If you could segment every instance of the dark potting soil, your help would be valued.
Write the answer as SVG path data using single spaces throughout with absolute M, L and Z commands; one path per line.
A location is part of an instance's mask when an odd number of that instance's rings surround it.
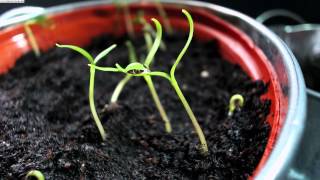
M 35 58 L 32 52 L 18 60 L 16 66 L 5 75 L 0 75 L 0 179 L 22 179 L 31 168 L 41 170 L 48 179 L 193 179 L 246 179 L 254 171 L 265 149 L 270 128 L 266 121 L 270 106 L 270 100 L 260 100 L 260 96 L 267 91 L 267 85 L 260 81 L 253 81 L 236 65 L 231 64 L 221 59 L 215 42 L 199 42 L 194 39 L 177 70 L 176 77 L 196 116 L 205 134 L 210 151 L 208 156 L 202 156 L 198 149 L 198 140 L 187 114 L 167 80 L 155 77 L 154 81 L 161 100 L 172 122 L 173 134 L 167 134 L 158 112 L 155 107 L 148 88 L 142 78 L 136 77 L 131 80 L 124 89 L 117 106 L 106 106 L 117 83 L 125 75 L 101 72 L 97 72 L 95 90 L 96 107 L 108 136 L 106 142 L 101 142 L 100 135 L 91 116 L 88 100 L 89 69 L 84 58 L 71 50 L 55 48 L 44 54 L 39 58 Z M 101 61 L 100 66 L 113 66 L 117 61 L 124 66 L 128 63 L 127 50 L 124 44 L 126 38 L 113 38 L 104 36 L 94 40 L 88 49 L 94 54 L 114 43 L 119 45 L 106 59 Z M 165 37 L 167 50 L 157 52 L 152 69 L 168 71 L 186 41 L 186 36 Z M 229 97 L 237 92 L 245 96 L 245 106 L 231 117 L 227 117 Z M 146 52 L 142 38 L 133 41 L 140 57 L 146 56 Z

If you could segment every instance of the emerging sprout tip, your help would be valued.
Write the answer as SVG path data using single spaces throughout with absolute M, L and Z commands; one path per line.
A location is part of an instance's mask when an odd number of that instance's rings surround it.
M 239 108 L 243 107 L 244 103 L 244 99 L 243 96 L 239 94 L 237 94 L 233 95 L 230 99 L 229 104 L 229 109 L 228 116 L 232 116 L 234 111 L 238 108 Z
M 38 180 L 45 180 L 45 178 L 41 171 L 37 170 L 32 170 L 28 172 L 26 176 L 26 180 L 27 180 L 31 177 L 33 177 L 37 179 Z

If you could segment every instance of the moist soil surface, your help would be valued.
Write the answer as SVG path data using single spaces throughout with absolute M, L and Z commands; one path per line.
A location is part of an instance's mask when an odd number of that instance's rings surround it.
M 199 42 L 194 39 L 191 46 L 179 65 L 176 73 L 176 77 L 197 118 L 205 134 L 209 149 L 209 156 L 204 156 L 199 153 L 199 142 L 190 120 L 171 86 L 167 80 L 156 77 L 153 79 L 161 100 L 171 120 L 173 131 L 170 135 L 165 132 L 164 125 L 155 106 L 145 81 L 140 77 L 133 78 L 124 89 L 117 104 L 108 105 L 112 93 L 117 83 L 125 75 L 97 71 L 95 85 L 95 97 L 97 110 L 107 134 L 107 139 L 103 143 L 91 115 L 88 99 L 89 69 L 84 58 L 71 50 L 54 48 L 37 58 L 30 52 L 18 60 L 15 67 L 6 74 L 0 76 L 0 179 L 22 179 L 30 169 L 40 169 L 48 179 L 191 179 L 245 179 L 251 175 L 261 158 L 265 148 L 270 129 L 266 120 L 270 107 L 270 100 L 261 100 L 260 96 L 267 91 L 267 85 L 260 81 L 253 81 L 236 65 L 231 64 L 221 58 L 215 41 Z M 103 36 L 93 40 L 87 48 L 94 55 L 115 42 L 119 46 L 106 58 L 98 63 L 102 66 L 113 66 L 117 62 L 124 66 L 128 64 L 127 48 L 124 44 L 126 37 L 120 38 Z M 187 37 L 180 35 L 165 38 L 167 50 L 158 52 L 152 66 L 153 70 L 169 71 L 176 57 L 184 45 Z M 245 101 L 244 107 L 234 113 L 233 117 L 228 117 L 228 100 L 235 92 L 244 95 Z M 146 49 L 142 38 L 133 39 L 139 57 L 146 57 Z

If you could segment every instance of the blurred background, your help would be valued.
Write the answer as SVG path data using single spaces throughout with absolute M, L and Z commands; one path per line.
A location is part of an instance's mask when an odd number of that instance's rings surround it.
M 255 18 L 263 12 L 267 10 L 278 8 L 285 9 L 289 10 L 298 14 L 302 17 L 308 22 L 312 23 L 320 22 L 319 8 L 320 7 L 316 5 L 320 2 L 319 0 L 211 0 L 207 0 L 207 2 L 211 2 L 217 4 L 237 10 Z M 8 4 L 0 3 L 0 12 L 3 12 L 12 8 L 25 5 L 32 6 L 38 6 L 47 7 L 65 3 L 76 2 L 80 0 L 25 0 L 25 4 Z

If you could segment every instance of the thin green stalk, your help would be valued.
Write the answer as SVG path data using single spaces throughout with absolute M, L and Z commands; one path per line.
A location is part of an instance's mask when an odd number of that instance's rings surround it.
M 150 72 L 147 74 L 152 75 L 161 76 L 166 78 L 167 79 L 171 82 L 171 84 L 175 90 L 188 114 L 195 129 L 200 141 L 202 153 L 207 154 L 208 152 L 208 148 L 204 134 L 192 110 L 186 99 L 183 94 L 176 80 L 175 75 L 175 71 L 177 66 L 180 62 L 182 58 L 187 50 L 190 44 L 193 37 L 194 30 L 194 26 L 193 21 L 191 16 L 187 11 L 183 9 L 182 12 L 184 13 L 188 20 L 190 28 L 189 29 L 189 34 L 187 42 L 178 56 L 175 62 L 170 71 L 170 76 L 166 75 L 164 74 L 166 73 L 158 72 Z
M 110 103 L 114 103 L 117 102 L 118 98 L 119 98 L 120 94 L 125 86 L 132 77 L 131 75 L 126 75 L 117 85 L 111 97 Z
M 27 35 L 28 40 L 33 51 L 38 58 L 41 54 L 39 46 L 37 42 L 34 34 L 31 28 L 31 25 L 37 24 L 44 28 L 52 28 L 53 26 L 53 22 L 49 19 L 46 17 L 41 15 L 41 16 L 34 17 L 33 19 L 29 20 L 24 23 L 24 29 Z
M 26 176 L 26 180 L 29 179 L 33 178 L 39 180 L 45 180 L 45 177 L 41 171 L 37 170 L 32 170 L 28 172 Z
M 106 134 L 100 120 L 98 115 L 96 109 L 94 102 L 94 88 L 95 76 L 95 72 L 96 70 L 95 65 L 115 48 L 116 46 L 115 44 L 106 49 L 101 52 L 94 58 L 85 50 L 77 46 L 71 45 L 62 45 L 56 44 L 57 47 L 71 49 L 79 53 L 87 59 L 91 66 L 90 67 L 90 73 L 89 92 L 89 96 L 88 94 L 90 108 L 92 115 L 101 136 L 104 141 L 106 138 Z M 119 72 L 119 70 L 115 68 L 106 68 L 110 71 L 115 72 Z
M 172 34 L 173 32 L 173 30 L 168 17 L 166 12 L 163 7 L 160 1 L 159 0 L 155 0 L 155 2 L 158 12 L 162 18 L 163 20 L 164 25 L 166 29 L 166 31 L 168 34 Z
M 130 42 L 132 41 L 126 41 L 126 43 L 125 43 L 127 47 L 129 56 L 129 59 L 130 63 L 137 62 L 138 60 L 135 50 L 135 49 L 132 43 Z
M 181 60 L 188 48 L 190 44 L 193 37 L 194 30 L 194 26 L 193 21 L 191 16 L 187 11 L 183 9 L 182 11 L 187 18 L 189 23 L 189 32 L 188 39 L 185 45 L 180 53 L 170 71 L 170 73 L 171 83 L 180 99 L 184 106 L 190 118 L 198 136 L 201 144 L 201 149 L 204 154 L 208 154 L 208 148 L 204 134 L 192 110 L 190 106 L 184 96 L 176 80 L 175 75 L 175 71 L 177 66 Z
M 208 152 L 208 148 L 207 144 L 206 139 L 202 130 L 191 108 L 189 104 L 183 94 L 181 90 L 176 81 L 172 79 L 171 83 L 176 92 L 180 99 L 183 105 L 187 112 L 187 113 L 191 120 L 196 132 L 198 135 L 201 145 L 201 149 L 202 153 L 207 154 Z
M 116 103 L 122 91 L 125 86 L 129 81 L 131 79 L 131 75 L 126 75 L 117 85 L 111 97 L 110 103 Z M 133 45 L 131 42 L 132 41 L 126 41 L 125 45 L 126 44 L 128 51 L 130 64 L 131 63 L 137 62 L 137 57 L 134 46 Z
M 152 38 L 156 38 L 156 32 L 152 26 L 145 20 L 143 11 L 140 11 L 137 13 L 136 22 L 142 24 L 143 26 L 144 35 L 148 50 L 152 49 L 151 48 L 152 42 Z M 161 50 L 166 51 L 166 47 L 165 43 L 161 40 L 160 47 Z M 145 36 L 147 35 L 148 37 Z
M 156 53 L 160 45 L 162 36 L 162 29 L 161 25 L 158 20 L 157 20 L 153 18 L 151 20 L 155 23 L 157 30 L 157 35 L 154 41 L 153 45 L 150 50 L 146 58 L 144 63 L 147 67 L 148 69 L 150 65 L 153 60 Z
M 146 42 L 147 50 L 150 51 L 152 47 L 152 38 L 150 34 L 151 33 L 145 32 L 144 33 L 144 38 Z
M 89 92 L 89 102 L 92 115 L 97 126 L 101 136 L 104 141 L 106 138 L 106 134 L 102 124 L 98 116 L 94 102 L 94 91 L 95 73 L 95 68 L 90 67 L 90 75 Z
M 177 82 L 173 76 L 172 77 L 167 74 L 168 73 L 158 72 L 148 72 L 150 73 L 145 73 L 146 75 L 163 77 L 169 81 L 176 92 L 188 114 L 197 134 L 200 141 L 201 147 L 200 146 L 202 153 L 206 155 L 208 152 L 208 148 L 204 134 L 195 116 L 188 102 L 184 96 Z
M 28 22 L 24 24 L 24 28 L 26 33 L 31 47 L 36 56 L 39 57 L 40 55 L 40 50 L 38 44 L 32 31 L 30 27 L 30 25 Z
M 165 126 L 166 132 L 170 133 L 172 132 L 172 128 L 170 122 L 170 121 L 161 103 L 158 95 L 154 86 L 152 79 L 149 75 L 145 75 L 144 78 L 150 90 L 153 99 L 159 112 L 161 117 L 165 124 Z M 154 50 L 151 51 L 152 47 L 154 49 L 158 49 L 159 45 L 159 38 L 155 40 L 155 44 L 152 44 L 152 38 L 150 34 L 151 33 L 145 32 L 144 34 L 149 53 L 150 54 L 147 59 L 146 57 L 145 64 L 147 66 L 149 66 L 153 59 L 152 55 L 154 56 L 156 51 Z M 110 103 L 115 103 L 118 99 L 118 98 L 124 87 L 131 78 L 133 76 L 129 74 L 127 74 L 124 79 L 121 80 L 118 84 L 113 93 L 111 97 Z M 130 62 L 133 63 L 137 62 L 137 58 L 134 47 L 130 41 L 127 41 L 126 44 L 128 50 Z M 156 20 L 152 20 L 155 21 L 156 25 L 159 26 L 159 24 Z M 161 32 L 161 28 L 162 27 L 158 28 Z M 160 39 L 161 37 L 161 33 L 160 31 Z
M 177 66 L 180 62 L 182 58 L 187 50 L 192 40 L 194 31 L 194 24 L 191 16 L 187 11 L 183 9 L 182 11 L 186 16 L 188 20 L 190 28 L 189 29 L 189 33 L 187 41 L 185 45 L 180 53 L 177 58 L 175 62 L 170 71 L 170 76 L 174 78 L 175 80 L 175 78 L 174 74 Z
M 131 20 L 130 14 L 130 10 L 128 6 L 128 2 L 126 0 L 123 5 L 124 15 L 126 27 L 128 32 L 129 36 L 134 37 L 134 29 L 133 24 Z
M 172 132 L 172 129 L 170 121 L 160 101 L 157 93 L 154 87 L 152 79 L 149 75 L 147 75 L 143 77 L 146 81 L 151 93 L 157 108 L 165 124 L 165 128 L 168 133 Z M 147 44 L 149 52 L 145 60 L 144 65 L 149 68 L 150 65 L 154 59 L 154 57 L 161 43 L 162 33 L 162 29 L 161 25 L 157 20 L 153 18 L 152 21 L 155 23 L 157 31 L 156 36 L 156 37 L 152 46 L 151 45 L 150 43 L 148 46 L 148 40 L 146 39 Z M 151 38 L 150 34 L 146 36 L 150 38 Z
M 113 27 L 114 32 L 118 32 L 122 25 L 121 22 L 120 18 L 122 13 L 122 9 L 120 1 L 119 3 L 118 0 L 112 0 L 112 3 L 115 5 L 116 9 L 115 13 L 114 28 Z
M 161 116 L 163 121 L 164 121 L 165 125 L 166 132 L 171 133 L 172 131 L 172 129 L 170 121 L 161 103 L 158 95 L 155 88 L 151 77 L 147 75 L 148 76 L 144 76 L 144 78 L 149 88 L 154 101 L 157 108 Z

